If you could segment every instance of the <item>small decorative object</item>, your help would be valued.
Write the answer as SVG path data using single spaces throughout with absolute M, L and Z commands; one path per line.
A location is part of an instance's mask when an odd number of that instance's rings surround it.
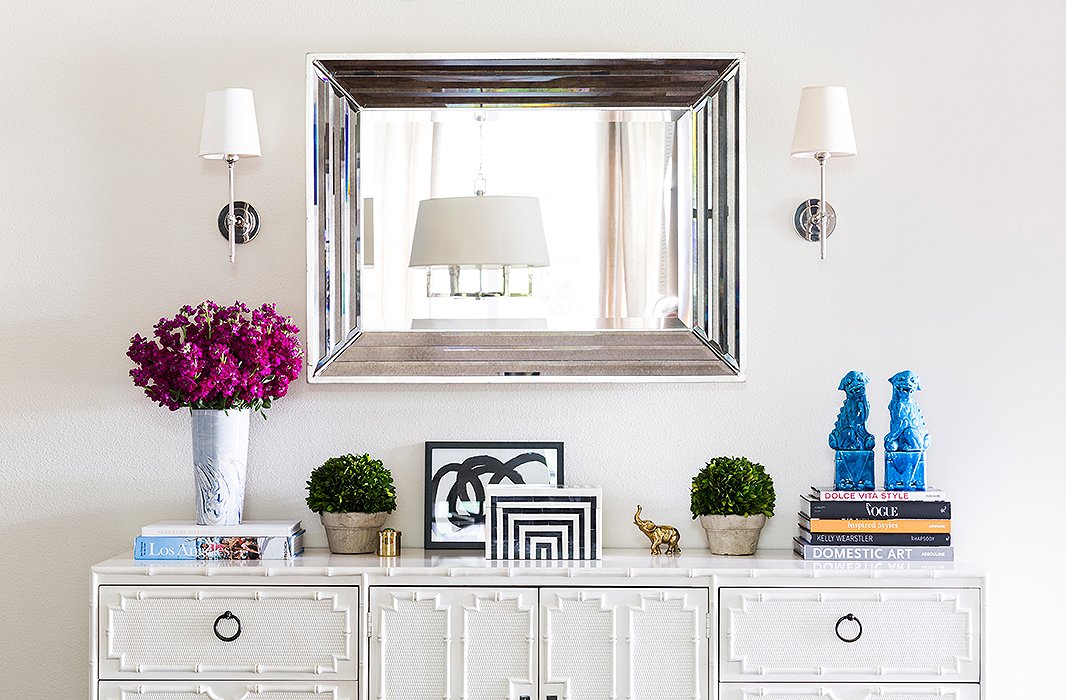
M 401 539 L 402 533 L 392 528 L 386 528 L 378 532 L 378 542 L 377 555 L 383 557 L 395 557 L 400 555 Z
M 711 554 L 738 555 L 750 555 L 756 551 L 760 535 L 767 518 L 774 514 L 775 494 L 772 478 L 761 464 L 754 463 L 743 457 L 718 457 L 711 460 L 692 480 L 691 507 L 693 518 L 699 517 L 706 534 Z
M 426 442 L 425 447 L 425 548 L 430 549 L 482 549 L 485 544 L 485 488 L 491 484 L 558 486 L 563 485 L 563 442 Z
M 871 490 L 875 489 L 874 476 L 874 455 L 875 437 L 867 431 L 866 424 L 869 414 L 869 403 L 866 396 L 866 389 L 869 379 L 863 372 L 850 371 L 841 380 L 838 389 L 845 392 L 845 399 L 837 418 L 835 426 L 829 437 L 829 446 L 835 450 L 835 471 L 834 488 L 838 490 Z
M 249 417 L 254 411 L 263 415 L 276 399 L 286 395 L 289 384 L 298 377 L 302 367 L 302 351 L 298 337 L 299 329 L 291 318 L 279 315 L 272 304 L 253 309 L 240 302 L 224 308 L 208 300 L 195 307 L 183 306 L 175 317 L 159 319 L 152 337 L 133 336 L 127 355 L 137 366 L 129 372 L 136 386 L 142 387 L 149 398 L 172 411 L 191 408 L 193 456 L 197 497 L 197 525 L 236 525 L 242 520 L 248 441 Z
M 889 404 L 890 420 L 890 429 L 885 438 L 885 478 L 884 489 L 892 491 L 921 491 L 925 489 L 925 450 L 929 447 L 930 439 L 923 414 L 915 400 L 913 393 L 921 389 L 919 378 L 912 371 L 906 370 L 893 375 L 889 380 L 893 388 L 892 397 Z
M 675 527 L 667 525 L 657 525 L 652 521 L 641 518 L 641 506 L 637 505 L 634 522 L 638 527 L 651 541 L 651 554 L 657 556 L 663 553 L 660 549 L 665 546 L 667 555 L 680 555 L 681 551 L 679 545 L 680 535 Z
M 487 559 L 520 560 L 583 560 L 600 559 L 602 554 L 602 512 L 599 505 L 602 500 L 602 490 L 597 488 L 545 488 L 518 486 L 490 486 L 486 488 L 487 534 L 485 549 Z
M 339 554 L 359 554 L 373 552 L 378 541 L 378 535 L 387 517 L 396 507 L 395 488 L 391 471 L 380 462 L 366 454 L 358 456 L 349 454 L 329 459 L 321 466 L 312 471 L 307 486 L 308 494 L 306 501 L 308 508 L 319 513 L 326 532 L 330 551 Z

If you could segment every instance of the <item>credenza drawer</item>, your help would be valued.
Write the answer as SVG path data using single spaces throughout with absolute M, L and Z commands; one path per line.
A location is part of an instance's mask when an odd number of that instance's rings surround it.
M 976 682 L 980 680 L 980 590 L 974 589 L 858 588 L 723 588 L 720 592 L 720 680 L 725 681 L 864 681 L 887 682 L 927 681 L 940 682 Z
M 356 682 L 331 683 L 299 682 L 274 682 L 256 683 L 233 681 L 207 682 L 199 681 L 180 681 L 176 682 L 156 681 L 145 682 L 137 681 L 118 682 L 108 681 L 100 683 L 99 700 L 357 700 Z
M 725 683 L 720 685 L 719 700 L 979 700 L 980 688 L 977 684 L 910 684 L 868 685 L 859 683 L 821 684 L 802 684 L 774 683 L 757 685 Z
M 99 673 L 101 679 L 145 678 L 169 679 L 287 679 L 314 678 L 355 679 L 357 666 L 356 641 L 358 589 L 341 587 L 300 587 L 156 586 L 134 587 L 101 586 L 99 612 Z

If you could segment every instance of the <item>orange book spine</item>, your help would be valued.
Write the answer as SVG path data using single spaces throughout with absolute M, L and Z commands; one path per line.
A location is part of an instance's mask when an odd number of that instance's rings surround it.
M 811 519 L 810 524 L 810 532 L 826 533 L 861 532 L 900 533 L 950 533 L 950 520 L 932 519 L 899 519 L 877 520 Z

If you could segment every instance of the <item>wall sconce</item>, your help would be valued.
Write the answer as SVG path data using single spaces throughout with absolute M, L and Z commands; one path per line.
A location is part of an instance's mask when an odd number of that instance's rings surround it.
M 794 221 L 797 232 L 806 240 L 820 243 L 821 260 L 826 258 L 826 241 L 835 229 L 837 221 L 835 211 L 826 200 L 826 163 L 832 157 L 854 156 L 856 149 L 847 91 L 842 87 L 816 86 L 805 87 L 802 91 L 791 151 L 792 156 L 818 159 L 820 170 L 820 193 L 818 199 L 809 199 L 801 203 L 795 213 Z
M 251 241 L 259 231 L 260 221 L 257 211 L 248 202 L 234 200 L 234 167 L 239 158 L 258 158 L 261 154 L 252 90 L 243 88 L 229 88 L 207 93 L 204 111 L 199 157 L 210 159 L 224 159 L 228 165 L 229 183 L 229 204 L 222 209 L 218 218 L 219 232 L 230 241 L 230 263 L 235 262 L 236 244 Z

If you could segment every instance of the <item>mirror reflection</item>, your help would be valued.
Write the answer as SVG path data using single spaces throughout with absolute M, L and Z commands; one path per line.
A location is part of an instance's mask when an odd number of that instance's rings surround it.
M 362 285 L 364 330 L 439 329 L 540 329 L 661 328 L 664 324 L 691 323 L 691 245 L 678 239 L 678 202 L 688 200 L 692 160 L 679 160 L 677 154 L 688 152 L 691 123 L 689 115 L 661 109 L 635 112 L 561 109 L 530 112 L 505 109 L 367 112 L 360 133 L 365 226 Z

